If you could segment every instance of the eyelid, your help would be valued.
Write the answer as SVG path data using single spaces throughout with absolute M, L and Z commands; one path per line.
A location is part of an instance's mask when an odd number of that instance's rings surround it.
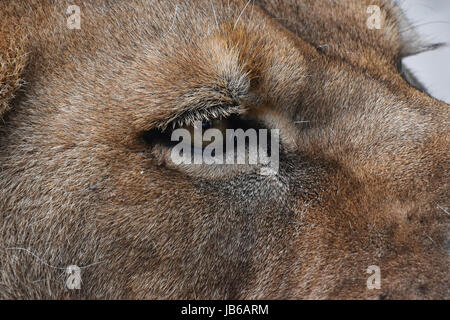
M 193 126 L 195 121 L 206 121 L 217 120 L 229 117 L 233 115 L 239 115 L 244 113 L 245 109 L 240 105 L 236 104 L 237 105 L 219 105 L 207 108 L 191 109 L 177 114 L 172 117 L 162 125 L 160 127 L 161 130 L 164 131 L 168 129 L 173 129 L 178 127 L 189 126 Z

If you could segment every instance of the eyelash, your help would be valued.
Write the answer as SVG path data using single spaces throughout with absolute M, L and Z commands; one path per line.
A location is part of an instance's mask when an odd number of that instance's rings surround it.
M 230 117 L 230 116 L 243 114 L 246 111 L 239 104 L 231 105 L 222 105 L 210 106 L 207 108 L 202 108 L 191 110 L 185 111 L 175 115 L 165 123 L 163 123 L 158 129 L 165 130 L 168 128 L 174 129 L 174 128 L 186 126 L 191 126 L 197 121 L 205 121 L 218 120 Z

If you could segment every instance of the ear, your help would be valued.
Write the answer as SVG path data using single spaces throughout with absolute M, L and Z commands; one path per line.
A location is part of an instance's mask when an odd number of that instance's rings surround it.
M 12 100 L 15 96 L 17 92 L 23 84 L 23 75 L 28 59 L 25 36 L 18 24 L 14 23 L 11 23 L 11 19 L 5 18 L 7 19 L 0 19 L 0 123 L 8 110 L 10 109 Z

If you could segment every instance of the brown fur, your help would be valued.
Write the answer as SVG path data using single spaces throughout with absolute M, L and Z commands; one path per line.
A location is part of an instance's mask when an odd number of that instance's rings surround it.
M 398 9 L 385 0 L 333 0 L 195 1 L 82 1 L 81 31 L 66 28 L 66 10 L 71 1 L 22 1 L 0 2 L 0 117 L 4 117 L 0 129 L 0 298 L 273 298 L 278 299 L 371 298 L 449 298 L 449 159 L 449 106 L 414 88 L 400 76 L 398 61 L 414 49 L 402 31 L 405 23 Z M 199 117 L 246 113 L 281 131 L 282 144 L 279 175 L 269 178 L 249 172 L 238 174 L 230 168 L 180 168 L 169 165 L 165 148 L 148 148 L 141 136 L 146 130 L 163 127 L 187 110 L 197 110 Z M 64 269 L 71 264 L 82 267 L 82 290 L 66 290 Z M 385 17 L 382 30 L 368 30 L 366 6 L 379 4 Z M 367 290 L 367 266 L 381 266 L 381 290 Z

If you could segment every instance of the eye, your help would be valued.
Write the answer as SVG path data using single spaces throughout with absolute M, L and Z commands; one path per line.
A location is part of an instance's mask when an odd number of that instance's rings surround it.
M 261 128 L 261 124 L 244 116 L 233 115 L 228 117 L 199 121 L 195 121 L 191 125 L 191 123 L 180 126 L 178 125 L 170 126 L 164 130 L 156 129 L 151 130 L 144 133 L 143 138 L 147 145 L 151 146 L 160 145 L 167 147 L 171 147 L 177 144 L 179 142 L 172 142 L 171 139 L 173 131 L 179 129 L 184 129 L 188 131 L 191 137 L 191 144 L 193 148 L 203 149 L 211 142 L 200 139 L 200 142 L 194 139 L 196 131 L 202 135 L 208 130 L 214 129 L 220 131 L 224 139 L 225 144 L 227 129 L 242 129 L 245 131 L 250 128 L 255 128 L 253 129 Z M 200 128 L 195 125 L 201 126 Z
M 209 120 L 211 121 L 203 121 L 202 124 L 202 129 L 205 130 L 212 128 L 216 121 L 217 123 L 217 120 L 212 120 L 214 121 Z

